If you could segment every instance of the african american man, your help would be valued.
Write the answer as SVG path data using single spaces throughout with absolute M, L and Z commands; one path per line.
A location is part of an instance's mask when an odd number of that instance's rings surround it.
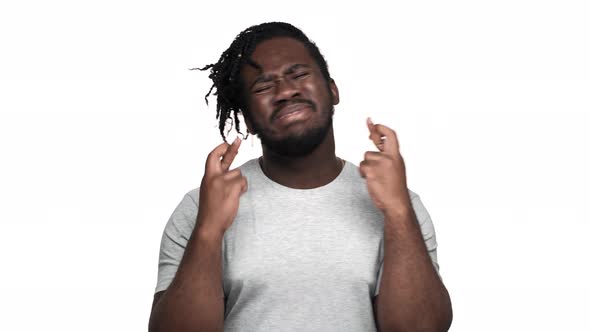
M 272 22 L 251 27 L 240 33 L 216 63 L 200 69 L 209 70 L 213 85 L 206 97 L 216 88 L 218 117 L 223 143 L 213 149 L 205 162 L 205 171 L 200 187 L 187 193 L 169 219 L 161 239 L 158 279 L 149 326 L 150 331 L 415 331 L 448 331 L 452 319 L 451 299 L 438 273 L 435 233 L 432 222 L 418 195 L 407 189 L 404 164 L 395 132 L 386 126 L 367 119 L 368 136 L 377 151 L 367 151 L 358 167 L 336 156 L 332 119 L 339 97 L 338 89 L 318 48 L 298 29 L 286 23 Z M 261 139 L 262 156 L 229 170 L 241 144 L 240 137 L 228 145 L 225 135 L 225 124 L 230 121 L 242 136 L 238 114 L 242 116 L 248 133 Z

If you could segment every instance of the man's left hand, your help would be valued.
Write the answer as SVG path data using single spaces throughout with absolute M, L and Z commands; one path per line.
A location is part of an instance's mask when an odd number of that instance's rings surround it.
M 399 145 L 396 134 L 392 129 L 380 124 L 374 124 L 368 117 L 367 124 L 370 133 L 369 137 L 380 151 L 368 151 L 365 153 L 364 160 L 360 163 L 359 168 L 362 177 L 366 179 L 368 191 L 375 205 L 385 214 L 397 214 L 411 207 L 409 193 L 407 187 L 404 161 L 399 151 Z

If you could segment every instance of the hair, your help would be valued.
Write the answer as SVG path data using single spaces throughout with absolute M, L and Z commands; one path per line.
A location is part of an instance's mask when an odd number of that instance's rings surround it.
M 290 24 L 281 22 L 270 22 L 252 26 L 238 34 L 227 50 L 223 52 L 217 63 L 210 64 L 202 68 L 192 68 L 204 71 L 210 69 L 209 78 L 214 82 L 205 97 L 206 104 L 208 105 L 208 98 L 215 87 L 216 91 L 212 94 L 217 95 L 216 117 L 219 121 L 219 132 L 226 143 L 225 126 L 229 120 L 231 127 L 235 123 L 236 132 L 243 135 L 240 130 L 240 122 L 237 115 L 241 112 L 245 119 L 248 115 L 246 104 L 246 97 L 241 76 L 241 69 L 244 64 L 248 64 L 256 68 L 260 69 L 259 65 L 252 60 L 251 56 L 256 46 L 263 41 L 276 37 L 289 37 L 302 42 L 318 65 L 323 76 L 328 83 L 331 79 L 327 63 L 317 46 L 299 29 Z

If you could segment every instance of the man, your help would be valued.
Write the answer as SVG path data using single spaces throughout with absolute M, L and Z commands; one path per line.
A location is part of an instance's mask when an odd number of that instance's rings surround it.
M 241 139 L 219 145 L 209 154 L 200 188 L 187 193 L 168 221 L 162 238 L 157 286 L 150 321 L 151 331 L 447 331 L 451 323 L 452 313 L 449 296 L 438 274 L 434 227 L 418 196 L 406 188 L 404 165 L 394 130 L 367 120 L 369 136 L 379 150 L 367 152 L 359 167 L 336 157 L 332 121 L 335 106 L 339 101 L 338 89 L 318 48 L 298 29 L 288 24 L 272 22 L 251 27 L 239 34 L 217 63 L 207 66 L 217 92 L 217 113 L 222 137 L 225 141 L 224 126 L 229 118 L 241 134 L 238 114 L 242 113 L 248 132 L 261 138 L 263 155 L 230 171 L 230 166 L 239 149 Z

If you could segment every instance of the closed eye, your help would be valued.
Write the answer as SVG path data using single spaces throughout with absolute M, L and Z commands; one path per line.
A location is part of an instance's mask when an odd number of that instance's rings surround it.
M 254 93 L 260 93 L 268 90 L 272 88 L 271 84 L 266 86 L 259 87 L 255 89 L 254 88 Z
M 296 79 L 297 79 L 305 77 L 309 75 L 309 73 L 307 72 L 301 72 L 303 73 L 299 73 L 293 76 L 295 80 Z

